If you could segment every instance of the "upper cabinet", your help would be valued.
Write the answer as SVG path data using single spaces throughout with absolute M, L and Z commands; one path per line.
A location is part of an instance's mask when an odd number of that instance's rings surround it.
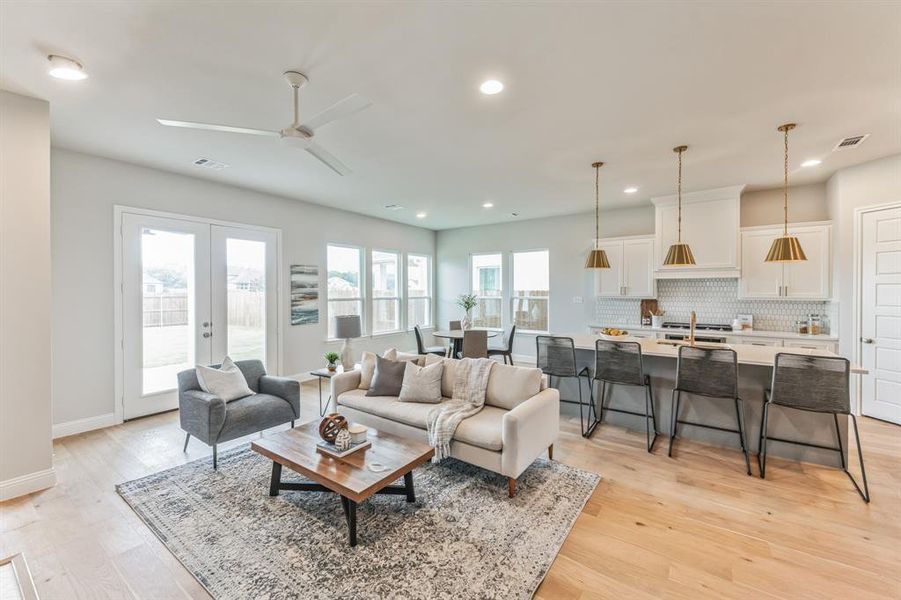
M 669 248 L 678 238 L 678 205 L 676 195 L 652 198 L 655 208 L 655 273 L 657 278 L 673 278 L 738 277 L 740 273 L 740 198 L 744 185 L 687 193 L 682 194 L 682 241 L 690 246 L 696 262 L 690 266 L 667 266 L 662 264 Z
M 656 298 L 656 288 L 654 276 L 654 236 L 635 236 L 635 237 L 611 238 L 598 240 L 598 247 L 606 252 L 610 265 L 610 269 L 596 269 L 595 274 L 596 296 L 603 297 Z
M 773 241 L 783 235 L 783 226 L 744 228 L 741 233 L 741 251 L 742 263 L 739 293 L 742 298 L 800 299 L 811 300 L 828 300 L 831 296 L 831 224 L 825 223 L 789 225 L 789 235 L 797 236 L 808 260 L 794 263 L 768 263 L 764 260 Z

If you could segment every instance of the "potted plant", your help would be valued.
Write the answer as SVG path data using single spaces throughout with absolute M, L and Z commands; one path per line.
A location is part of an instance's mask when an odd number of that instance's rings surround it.
M 456 304 L 465 310 L 465 316 L 461 321 L 461 325 L 464 330 L 469 329 L 472 325 L 472 320 L 471 311 L 478 303 L 477 296 L 473 294 L 462 294 L 458 296 Z
M 335 371 L 337 367 L 337 363 L 340 358 L 339 354 L 335 352 L 328 352 L 324 354 L 324 357 L 327 361 L 327 367 L 329 371 Z

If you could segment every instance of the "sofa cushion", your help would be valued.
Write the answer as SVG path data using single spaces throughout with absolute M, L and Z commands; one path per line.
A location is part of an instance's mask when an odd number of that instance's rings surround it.
M 536 368 L 507 365 L 497 362 L 491 371 L 486 392 L 486 404 L 507 410 L 511 410 L 526 400 L 537 394 L 541 391 L 542 373 L 540 369 Z
M 376 357 L 376 368 L 367 395 L 370 396 L 399 396 L 404 378 L 404 374 L 407 362 L 401 361 L 390 360 L 386 358 Z
M 338 406 L 345 406 L 363 412 L 426 430 L 429 412 L 441 405 L 406 402 L 400 402 L 397 398 L 388 396 L 366 396 L 364 390 L 357 389 L 346 392 L 337 399 Z M 485 406 L 481 411 L 472 417 L 463 420 L 459 425 L 454 435 L 454 439 L 470 445 L 493 451 L 503 450 L 502 433 L 503 416 L 508 411 L 491 406 Z M 444 398 L 444 402 L 449 400 Z

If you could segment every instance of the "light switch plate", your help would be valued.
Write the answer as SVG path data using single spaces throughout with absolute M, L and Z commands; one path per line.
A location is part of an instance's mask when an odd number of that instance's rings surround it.
M 574 296 L 572 299 L 573 304 L 582 304 L 583 302 L 583 297 L 581 296 Z

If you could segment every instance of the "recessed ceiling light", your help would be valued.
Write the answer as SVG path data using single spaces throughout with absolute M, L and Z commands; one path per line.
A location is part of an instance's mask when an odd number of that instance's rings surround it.
M 493 206 L 495 205 L 491 202 L 484 202 L 482 205 L 482 207 L 487 209 L 495 207 Z
M 503 91 L 504 87 L 503 83 L 497 80 L 487 80 L 482 83 L 479 88 L 481 92 L 486 95 L 494 95 L 499 93 Z
M 808 159 L 801 163 L 802 168 L 803 167 L 811 167 L 819 165 L 822 161 L 818 159 Z
M 48 55 L 49 66 L 48 73 L 55 78 L 66 80 L 82 80 L 87 78 L 88 76 L 83 67 L 80 63 L 72 59 L 66 57 L 55 55 Z
M 404 208 L 402 205 L 396 204 L 389 204 L 384 206 L 385 209 L 394 211 L 401 210 Z
M 637 192 L 639 188 L 635 187 L 628 187 L 623 190 L 625 194 L 633 194 Z
M 419 219 L 423 219 L 427 217 L 427 213 L 423 212 L 419 212 L 416 214 L 416 218 Z
M 512 216 L 510 217 L 518 217 L 519 215 L 519 213 L 517 212 L 513 212 L 509 214 Z

